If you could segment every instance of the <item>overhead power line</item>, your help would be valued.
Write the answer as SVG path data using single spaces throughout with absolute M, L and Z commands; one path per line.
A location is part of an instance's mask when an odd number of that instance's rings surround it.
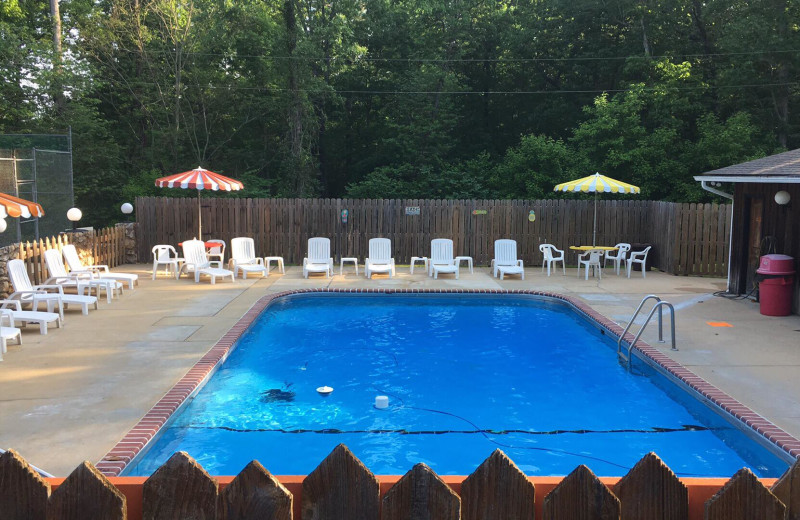
M 757 50 L 744 52 L 714 53 L 667 54 L 646 56 L 642 55 L 608 56 L 560 57 L 504 58 L 390 58 L 366 56 L 350 57 L 288 56 L 279 56 L 264 54 L 218 53 L 194 52 L 181 50 L 181 56 L 219 57 L 226 58 L 257 58 L 271 60 L 288 60 L 322 62 L 346 61 L 428 63 L 483 63 L 488 62 L 499 63 L 503 62 L 514 63 L 547 62 L 604 61 L 617 61 L 633 59 L 670 59 L 678 57 L 683 58 L 703 58 L 747 56 L 770 54 L 800 54 L 800 49 L 777 49 L 775 50 Z M 174 54 L 174 51 L 164 50 L 148 50 L 145 54 L 160 54 L 167 55 Z M 139 53 L 139 50 L 118 49 L 128 53 Z
M 399 90 L 313 89 L 296 89 L 297 92 L 313 94 L 352 94 L 375 95 L 511 95 L 535 95 L 623 93 L 643 90 L 649 92 L 663 90 L 665 87 L 646 87 L 633 89 L 573 89 L 551 90 L 503 91 L 468 91 L 446 90 L 411 90 L 405 91 Z M 800 86 L 800 82 L 785 82 L 781 83 L 768 83 L 707 86 L 666 87 L 667 90 L 690 91 L 720 89 L 739 89 L 773 87 L 785 87 Z M 181 84 L 184 89 L 209 89 L 214 90 L 276 92 L 289 92 L 293 90 L 286 88 L 206 85 Z M 157 83 L 134 82 L 125 84 L 129 86 L 157 86 Z

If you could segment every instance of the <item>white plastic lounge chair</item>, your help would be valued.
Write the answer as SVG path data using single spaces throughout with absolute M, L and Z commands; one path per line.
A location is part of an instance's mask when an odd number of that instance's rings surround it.
M 166 273 L 171 268 L 175 274 L 175 278 L 178 279 L 180 274 L 180 268 L 184 261 L 184 259 L 178 256 L 177 252 L 173 246 L 169 245 L 157 245 L 152 248 L 153 259 L 153 280 L 155 280 L 158 266 L 162 265 L 166 266 L 165 271 Z
M 374 238 L 369 240 L 369 255 L 365 260 L 365 275 L 370 280 L 373 273 L 388 272 L 391 279 L 395 274 L 395 262 L 391 255 L 391 240 L 386 238 Z
M 429 275 L 433 275 L 434 279 L 437 279 L 439 273 L 451 273 L 455 274 L 455 278 L 459 279 L 459 269 L 458 265 L 455 261 L 453 254 L 453 241 L 449 239 L 433 239 L 431 242 L 431 258 L 429 264 Z
M 93 287 L 97 292 L 99 297 L 100 288 L 104 290 L 106 294 L 107 303 L 111 303 L 113 295 L 122 291 L 122 284 L 114 280 L 97 278 L 91 272 L 85 271 L 74 273 L 68 273 L 64 264 L 62 255 L 60 251 L 56 249 L 49 249 L 44 252 L 44 256 L 47 268 L 50 278 L 44 282 L 47 284 L 57 284 L 66 287 L 72 287 L 76 289 L 78 294 L 82 295 L 87 288 L 90 293 Z
M 61 317 L 58 313 L 51 312 L 31 311 L 22 310 L 20 300 L 0 300 L 0 310 L 10 313 L 15 326 L 20 325 L 24 326 L 28 323 L 38 323 L 41 335 L 47 334 L 49 323 L 55 322 L 59 329 L 63 324 Z
M 0 361 L 3 361 L 3 356 L 7 351 L 7 341 L 16 338 L 20 346 L 21 344 L 21 330 L 13 326 L 13 319 L 8 311 L 0 310 Z M 8 322 L 8 326 L 4 325 Z
M 208 239 L 204 242 L 209 243 L 216 242 L 219 246 L 213 246 L 208 248 L 206 253 L 209 259 L 214 259 L 219 261 L 222 266 L 224 262 L 224 255 L 226 247 L 226 243 L 220 239 Z
M 308 251 L 307 256 L 303 261 L 303 274 L 304 278 L 308 278 L 309 273 L 316 272 L 325 272 L 328 277 L 333 276 L 333 259 L 330 253 L 330 239 L 322 237 L 315 237 L 308 240 Z
M 45 302 L 47 306 L 47 311 L 52 312 L 56 305 L 63 320 L 63 306 L 76 305 L 81 305 L 83 315 L 88 315 L 88 306 L 93 304 L 96 310 L 98 306 L 97 297 L 71 294 L 64 294 L 62 286 L 46 284 L 32 285 L 23 261 L 18 259 L 8 261 L 7 268 L 9 277 L 15 292 L 10 295 L 10 299 L 18 299 L 24 303 L 32 303 L 34 311 L 38 309 L 38 302 Z
M 616 251 L 606 251 L 603 260 L 603 267 L 605 268 L 608 260 L 612 260 L 614 263 L 616 275 L 620 275 L 620 268 L 621 264 L 626 262 L 627 254 L 631 249 L 631 245 L 626 243 L 619 243 L 614 246 L 619 249 Z
M 495 241 L 495 251 L 494 258 L 492 262 L 493 276 L 497 278 L 498 272 L 500 275 L 500 279 L 503 280 L 505 274 L 519 274 L 524 281 L 524 274 L 523 261 L 517 258 L 517 244 L 515 240 L 505 239 L 500 239 Z
M 210 261 L 207 255 L 204 242 L 200 240 L 187 240 L 182 243 L 183 253 L 185 261 L 180 270 L 179 277 L 183 272 L 194 273 L 195 283 L 199 283 L 200 276 L 204 274 L 210 276 L 211 280 L 211 284 L 215 284 L 216 278 L 219 277 L 225 278 L 229 276 L 234 283 L 234 272 L 221 267 L 221 261 Z
M 239 272 L 245 280 L 247 277 L 248 273 L 261 273 L 262 277 L 268 276 L 268 272 L 264 265 L 263 258 L 255 257 L 255 252 L 254 239 L 247 237 L 239 237 L 231 239 L 231 258 L 228 266 L 230 270 L 231 266 L 235 277 Z
M 562 265 L 563 276 L 566 276 L 564 261 L 564 250 L 560 250 L 551 244 L 542 244 L 538 247 L 543 256 L 542 270 L 543 272 L 546 264 L 547 270 L 547 275 L 550 276 L 551 270 L 551 265 L 555 264 L 553 268 L 557 268 L 557 263 L 561 261 Z
M 630 278 L 631 272 L 632 264 L 639 264 L 641 267 L 642 277 L 645 278 L 646 276 L 646 262 L 648 253 L 652 246 L 647 246 L 643 251 L 635 252 L 631 252 L 627 260 L 627 277 Z
M 138 275 L 133 273 L 114 272 L 110 271 L 108 266 L 103 264 L 87 265 L 83 265 L 73 243 L 63 246 L 62 253 L 70 272 L 76 272 L 87 271 L 91 272 L 101 279 L 111 279 L 127 285 L 130 289 L 134 289 L 134 285 L 138 283 Z
M 593 268 L 593 275 L 597 275 L 602 280 L 602 268 L 600 262 L 600 260 L 604 253 L 604 250 L 590 250 L 578 256 L 578 266 L 577 275 L 580 276 L 580 270 L 582 265 L 585 266 L 585 279 L 588 280 L 589 269 Z

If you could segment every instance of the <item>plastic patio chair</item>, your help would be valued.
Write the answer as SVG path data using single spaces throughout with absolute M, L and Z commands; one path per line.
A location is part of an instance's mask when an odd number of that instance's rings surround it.
M 580 270 L 582 265 L 585 266 L 585 279 L 588 280 L 589 269 L 593 268 L 593 275 L 597 275 L 602 280 L 602 267 L 600 261 L 603 254 L 603 250 L 590 250 L 578 256 L 578 266 L 577 275 L 580 276 Z
M 374 238 L 369 240 L 369 255 L 365 260 L 365 276 L 370 280 L 373 273 L 388 272 L 391 279 L 395 274 L 395 262 L 391 255 L 391 240 L 386 238 Z
M 455 274 L 455 278 L 459 280 L 459 267 L 455 260 L 453 253 L 453 241 L 450 239 L 433 239 L 431 242 L 431 258 L 429 264 L 429 276 L 432 275 L 436 280 L 439 273 L 450 273 Z
M 603 267 L 605 268 L 608 260 L 612 260 L 614 263 L 616 275 L 620 275 L 620 268 L 621 264 L 625 263 L 627 256 L 627 252 L 631 250 L 631 245 L 627 243 L 619 243 L 614 246 L 619 249 L 616 251 L 605 251 L 603 262 Z
M 134 285 L 138 283 L 138 275 L 133 273 L 114 272 L 110 271 L 108 265 L 101 264 L 91 265 L 83 265 L 79 257 L 77 250 L 73 244 L 69 244 L 62 247 L 62 253 L 67 264 L 71 272 L 89 271 L 102 279 L 108 279 L 115 280 L 122 283 L 127 283 L 130 289 L 134 289 Z
M 304 278 L 308 278 L 309 273 L 316 272 L 325 272 L 327 277 L 333 276 L 333 259 L 330 252 L 330 239 L 323 237 L 314 237 L 308 239 L 307 250 L 307 255 L 303 261 L 303 274 Z
M 645 278 L 646 276 L 646 262 L 648 254 L 652 246 L 647 246 L 643 251 L 635 252 L 631 252 L 627 260 L 627 277 L 630 278 L 631 272 L 632 264 L 639 264 L 641 267 L 642 277 Z
M 91 296 L 64 294 L 62 285 L 54 284 L 46 284 L 32 285 L 26 267 L 23 261 L 19 259 L 8 260 L 7 268 L 10 279 L 15 292 L 10 295 L 9 299 L 18 299 L 23 303 L 31 303 L 34 311 L 38 309 L 38 302 L 46 303 L 48 312 L 52 312 L 55 306 L 58 306 L 60 315 L 63 321 L 63 307 L 70 305 L 81 305 L 83 315 L 88 315 L 88 306 L 93 304 L 96 310 L 98 306 L 98 298 Z
M 254 238 L 245 237 L 238 237 L 231 240 L 231 257 L 228 264 L 229 269 L 233 270 L 235 277 L 239 272 L 245 280 L 247 277 L 248 273 L 261 273 L 262 277 L 268 276 L 268 272 L 264 265 L 264 259 L 255 256 Z
M 22 310 L 20 300 L 5 299 L 0 301 L 0 310 L 7 312 L 11 315 L 15 327 L 20 322 L 23 326 L 29 323 L 35 323 L 39 325 L 40 330 L 40 334 L 47 335 L 48 328 L 48 324 L 54 322 L 57 324 L 57 328 L 61 327 L 63 323 L 61 317 L 58 313 L 37 311 L 35 310 L 30 311 Z
M 200 240 L 187 240 L 182 243 L 183 253 L 185 262 L 182 266 L 178 276 L 185 272 L 194 274 L 195 283 L 199 283 L 201 275 L 208 275 L 211 279 L 211 285 L 215 284 L 217 277 L 225 278 L 230 277 L 232 282 L 234 282 L 234 272 L 221 267 L 221 261 L 213 261 L 209 260 L 204 242 Z
M 101 279 L 97 277 L 92 273 L 88 271 L 74 272 L 67 272 L 61 251 L 54 249 L 47 249 L 43 254 L 50 278 L 44 282 L 47 284 L 57 284 L 66 287 L 75 288 L 79 295 L 83 295 L 84 290 L 88 290 L 90 295 L 92 289 L 96 289 L 98 296 L 101 289 L 105 291 L 106 295 L 107 303 L 111 303 L 113 296 L 122 292 L 122 284 L 113 279 Z
M 539 247 L 540 252 L 543 254 L 542 271 L 547 267 L 547 275 L 549 278 L 551 271 L 551 265 L 555 264 L 556 268 L 558 262 L 562 262 L 562 267 L 563 275 L 566 276 L 564 260 L 564 250 L 560 250 L 551 244 L 541 244 Z
M 497 278 L 498 272 L 500 275 L 500 279 L 503 280 L 506 274 L 520 274 L 523 281 L 524 279 L 524 272 L 523 261 L 517 258 L 517 244 L 515 240 L 507 239 L 500 239 L 495 241 L 495 251 L 492 263 L 493 276 Z
M 158 266 L 162 265 L 166 266 L 165 271 L 166 273 L 171 268 L 175 274 L 175 278 L 178 279 L 179 277 L 181 266 L 184 262 L 183 258 L 179 257 L 177 252 L 173 246 L 169 245 L 157 245 L 152 248 L 153 259 L 153 280 L 157 279 L 156 278 Z
M 14 321 L 9 311 L 5 310 L 0 310 L 0 361 L 3 361 L 3 356 L 7 351 L 7 340 L 17 339 L 18 344 L 22 345 L 21 336 L 21 329 L 14 327 Z M 7 327 L 4 322 L 9 322 Z
M 224 255 L 226 247 L 225 241 L 218 239 L 208 239 L 204 242 L 207 244 L 214 243 L 219 244 L 208 247 L 207 251 L 207 255 L 209 259 L 213 258 L 219 261 L 222 266 L 224 262 Z

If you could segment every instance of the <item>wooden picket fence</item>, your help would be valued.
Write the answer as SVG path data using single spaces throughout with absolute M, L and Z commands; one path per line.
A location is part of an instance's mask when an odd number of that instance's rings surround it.
M 258 256 L 282 256 L 288 264 L 301 264 L 306 252 L 308 238 L 316 236 L 329 237 L 334 257 L 366 257 L 369 238 L 381 237 L 392 239 L 393 255 L 398 264 L 407 264 L 412 256 L 425 256 L 430 254 L 430 241 L 435 238 L 451 238 L 454 242 L 455 255 L 472 256 L 476 265 L 488 265 L 494 254 L 494 239 L 509 238 L 517 240 L 518 256 L 529 266 L 541 264 L 540 244 L 551 243 L 562 249 L 575 245 L 592 244 L 594 205 L 592 200 L 559 199 L 547 200 L 491 200 L 251 199 L 222 197 L 202 199 L 203 239 L 221 239 L 229 243 L 231 238 L 245 236 L 254 238 Z M 674 275 L 726 275 L 732 209 L 731 205 L 671 203 L 627 200 L 600 200 L 597 205 L 597 245 L 613 245 L 620 242 L 653 245 L 651 260 L 654 267 Z M 198 235 L 198 210 L 196 198 L 139 197 L 136 201 L 138 259 L 142 262 L 150 262 L 152 246 L 159 244 L 174 245 Z M 567 263 L 577 264 L 576 255 L 567 254 Z
M 85 264 L 104 264 L 112 268 L 125 263 L 125 229 L 113 227 L 98 230 L 81 232 L 79 240 L 75 243 L 73 234 L 67 233 L 34 241 L 27 241 L 20 244 L 18 257 L 25 262 L 29 276 L 34 284 L 44 283 L 48 276 L 43 252 L 49 249 L 56 249 L 61 250 L 66 244 L 74 243 Z
M 376 520 L 593 520 L 779 520 L 800 518 L 800 462 L 796 463 L 768 489 L 749 469 L 742 469 L 721 486 L 708 485 L 709 479 L 680 479 L 653 453 L 646 455 L 621 479 L 599 479 L 583 464 L 566 477 L 526 477 L 504 453 L 497 449 L 469 477 L 440 477 L 424 464 L 417 464 L 400 479 L 374 476 L 344 445 L 339 445 L 313 472 L 299 480 L 288 477 L 276 478 L 254 460 L 220 490 L 222 478 L 214 478 L 184 452 L 176 453 L 149 478 L 107 478 L 86 461 L 64 479 L 44 479 L 12 449 L 0 456 L 0 515 L 3 519 L 50 520 L 158 520 L 165 519 Z

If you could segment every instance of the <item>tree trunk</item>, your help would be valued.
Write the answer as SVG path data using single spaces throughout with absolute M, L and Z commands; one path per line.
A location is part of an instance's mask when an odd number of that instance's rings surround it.
M 59 5 L 59 0 L 50 0 L 50 9 L 53 26 L 54 65 L 55 77 L 53 88 L 53 97 L 55 106 L 56 114 L 60 116 L 63 112 L 65 101 L 62 86 L 62 77 L 63 71 L 62 62 L 63 58 L 62 45 L 62 29 Z
M 302 101 L 298 86 L 298 71 L 297 60 L 293 59 L 297 44 L 297 23 L 295 11 L 295 0 L 284 0 L 284 17 L 287 35 L 287 52 L 289 68 L 288 73 L 289 102 L 288 119 L 290 147 L 290 152 L 292 160 L 294 195 L 301 196 L 305 190 L 305 175 L 303 170 L 302 145 L 303 126 L 302 107 Z

